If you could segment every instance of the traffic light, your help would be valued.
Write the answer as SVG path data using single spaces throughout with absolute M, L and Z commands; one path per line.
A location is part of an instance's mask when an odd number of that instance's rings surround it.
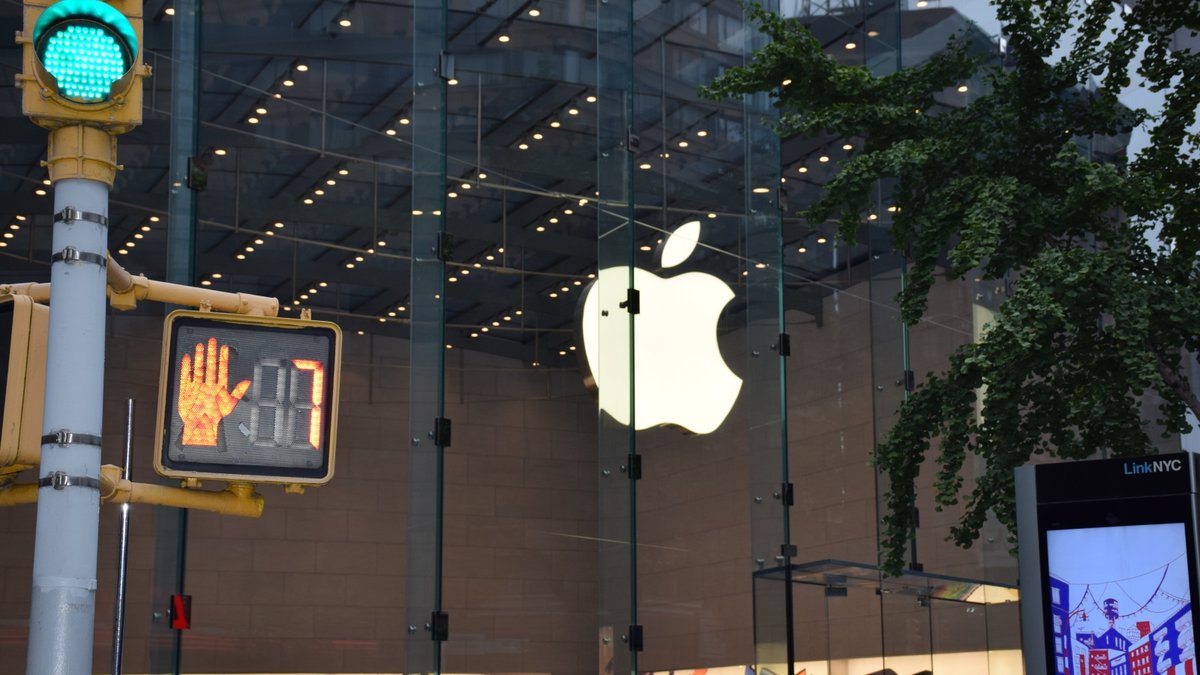
M 275 317 L 255 317 L 209 312 L 175 311 L 166 318 L 160 380 L 155 465 L 158 474 L 168 477 L 270 483 L 323 485 L 333 476 L 336 439 L 341 333 L 336 323 Z
M 0 383 L 4 383 L 2 426 L 0 426 L 0 475 L 19 471 L 36 464 L 40 453 L 44 402 L 48 308 L 35 302 L 27 296 L 10 296 L 0 297 Z
M 142 79 L 150 73 L 142 62 L 142 0 L 117 0 L 111 3 L 97 0 L 24 0 L 24 29 L 17 39 L 23 46 L 23 72 L 17 78 L 23 90 L 22 99 L 24 113 L 41 126 L 51 129 L 75 125 L 95 127 L 113 134 L 123 133 L 140 124 L 142 116 Z

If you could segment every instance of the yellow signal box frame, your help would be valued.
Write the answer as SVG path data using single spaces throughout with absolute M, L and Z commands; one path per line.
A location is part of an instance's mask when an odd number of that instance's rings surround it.
M 12 304 L 12 333 L 8 369 L 3 399 L 2 428 L 0 432 L 0 475 L 18 472 L 38 464 L 40 457 L 44 401 L 48 321 L 49 309 L 25 295 L 0 296 L 0 304 Z
M 16 76 L 17 86 L 22 89 L 22 105 L 24 113 L 40 126 L 52 130 L 68 126 L 82 125 L 103 130 L 112 135 L 126 133 L 142 123 L 143 92 L 142 80 L 150 75 L 150 68 L 144 64 L 143 0 L 106 0 L 108 4 L 125 16 L 132 26 L 137 37 L 138 49 L 128 75 L 114 84 L 112 97 L 104 102 L 84 103 L 70 101 L 56 94 L 52 76 L 41 67 L 33 40 L 34 27 L 44 11 L 59 0 L 24 0 L 23 29 L 16 38 L 23 51 L 23 71 Z
M 177 310 L 165 318 L 155 433 L 154 468 L 159 475 L 186 481 L 205 480 L 309 486 L 324 485 L 332 479 L 335 464 L 342 339 L 341 328 L 332 322 L 276 317 L 250 316 L 212 312 Z M 326 430 L 323 468 L 310 470 L 275 465 L 247 463 L 242 464 L 172 458 L 169 453 L 181 454 L 187 447 L 173 438 L 172 428 L 185 426 L 174 424 L 179 396 L 178 381 L 183 357 L 203 344 L 184 343 L 181 331 L 190 328 L 198 332 L 202 325 L 227 337 L 254 328 L 264 328 L 267 334 L 279 338 L 273 342 L 276 347 L 297 335 L 324 336 L 329 339 L 328 352 L 331 365 L 324 370 L 323 399 L 326 403 L 327 424 L 322 420 L 321 428 Z M 252 432 L 241 424 L 233 428 L 246 437 L 229 441 L 232 431 L 224 430 L 227 447 L 237 446 L 257 454 L 248 444 Z M 261 345 L 246 346 L 246 352 L 271 352 L 271 362 L 281 362 L 293 355 L 272 352 L 268 340 Z M 237 406 L 258 404 L 252 400 L 256 388 L 251 385 L 228 415 L 238 415 Z M 199 454 L 211 458 L 221 451 L 219 442 L 214 442 L 213 449 L 202 449 Z M 227 388 L 236 390 L 240 376 L 229 372 Z M 244 356 L 235 350 L 229 353 L 238 358 Z M 244 374 L 246 363 L 239 365 Z M 232 459 L 236 452 L 227 454 Z M 217 347 L 222 346 L 218 337 Z

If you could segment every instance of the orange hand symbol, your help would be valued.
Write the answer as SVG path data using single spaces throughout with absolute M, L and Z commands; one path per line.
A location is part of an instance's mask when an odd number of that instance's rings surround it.
M 185 354 L 181 359 L 178 411 L 184 423 L 182 443 L 186 445 L 205 446 L 216 446 L 218 437 L 218 422 L 230 414 L 252 383 L 247 379 L 237 384 L 232 391 L 228 391 L 229 346 L 221 346 L 218 354 L 217 339 L 209 338 L 206 351 L 204 343 L 198 343 L 195 347 L 195 358 Z

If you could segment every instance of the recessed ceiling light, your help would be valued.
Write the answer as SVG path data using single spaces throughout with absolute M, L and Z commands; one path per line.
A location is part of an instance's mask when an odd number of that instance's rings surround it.
M 550 122 L 549 126 L 553 128 L 559 128 L 561 125 L 560 121 L 554 120 Z
M 167 7 L 164 11 L 164 13 L 168 16 L 174 16 L 175 14 L 175 9 L 172 7 Z
M 247 122 L 250 124 L 257 124 L 261 121 L 256 117 L 247 117 Z
M 264 115 L 268 114 L 268 110 L 264 107 L 260 107 L 255 108 L 255 112 L 260 115 Z
M 218 156 L 224 156 L 228 153 L 225 149 L 221 148 L 218 148 L 214 150 L 214 154 Z
M 295 83 L 294 82 L 293 80 L 289 79 L 284 79 L 281 84 L 285 87 L 293 87 Z
M 385 130 L 385 134 L 391 136 L 395 136 L 397 133 L 395 129 L 389 128 Z
M 150 216 L 149 219 L 150 222 L 159 222 L 160 218 L 157 216 Z
M 849 143 L 846 143 L 842 145 L 842 149 L 846 151 L 849 151 L 853 149 L 853 145 Z
M 345 176 L 349 174 L 349 170 L 347 168 L 343 168 L 338 171 L 338 175 Z
M 348 28 L 352 26 L 352 20 L 348 17 L 342 17 L 338 22 L 339 26 L 343 28 Z
M 706 137 L 709 133 L 705 130 L 701 129 L 696 132 L 697 136 L 700 137 Z
M 850 50 L 854 50 L 857 46 L 858 45 L 854 42 L 849 42 L 845 43 L 845 49 Z
M 579 114 L 579 110 L 575 108 L 571 108 L 567 111 L 569 115 L 575 116 Z
M 597 101 L 597 97 L 593 95 L 590 95 L 586 97 L 586 101 L 589 103 L 596 103 Z
M 334 179 L 328 179 L 325 181 L 327 186 L 332 186 L 336 185 L 336 180 Z
M 297 64 L 296 63 L 295 69 L 300 72 L 304 72 L 308 71 L 309 67 L 305 64 L 301 63 Z
M 499 42 L 504 43 L 508 43 L 511 39 L 509 35 L 505 34 L 501 34 L 497 38 Z

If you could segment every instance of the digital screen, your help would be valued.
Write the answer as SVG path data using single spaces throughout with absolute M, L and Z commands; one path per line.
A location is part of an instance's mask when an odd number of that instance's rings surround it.
M 168 476 L 191 472 L 246 476 L 248 480 L 320 479 L 330 474 L 338 332 L 332 324 L 292 321 L 297 327 L 282 326 L 287 319 L 272 319 L 272 325 L 173 315 L 164 362 L 166 381 L 160 461 Z
M 1046 558 L 1048 565 L 1049 613 L 1047 619 L 1056 674 L 1068 675 L 1181 675 L 1197 673 L 1191 600 L 1192 590 L 1185 523 L 1169 523 L 1052 530 L 1046 530 Z

